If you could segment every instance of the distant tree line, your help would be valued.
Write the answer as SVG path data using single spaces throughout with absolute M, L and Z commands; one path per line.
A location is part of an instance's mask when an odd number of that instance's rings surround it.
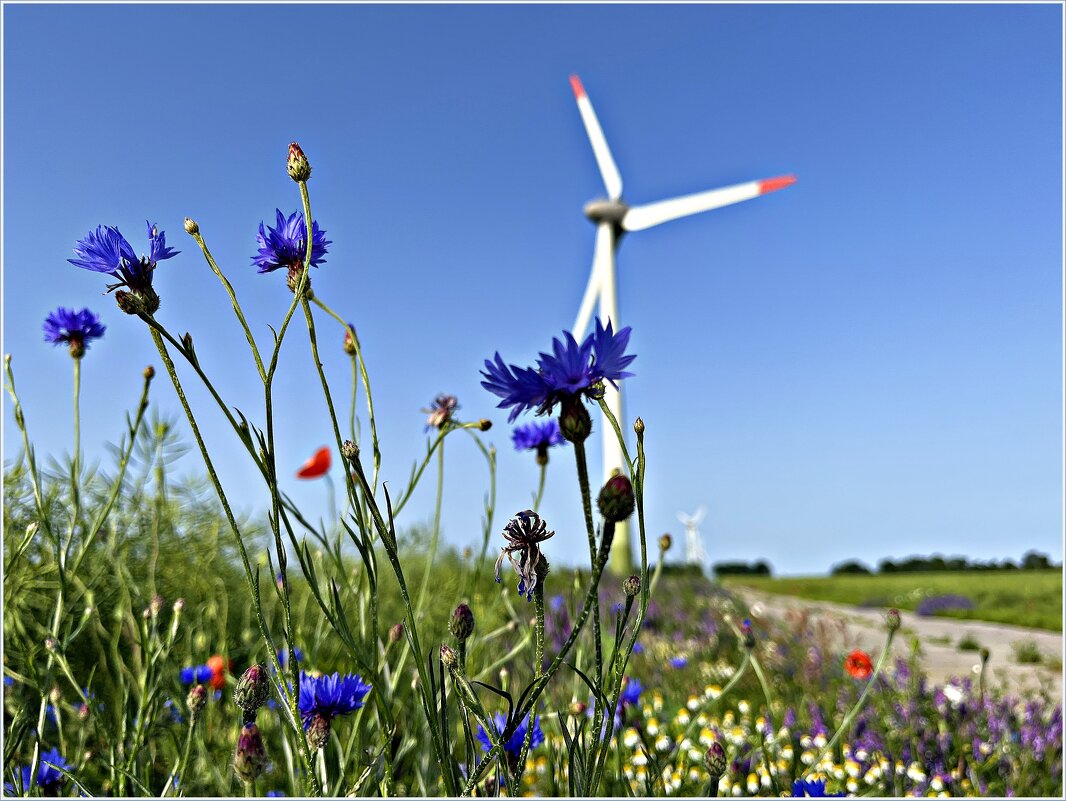
M 720 577 L 725 576 L 772 576 L 772 571 L 770 565 L 764 560 L 760 560 L 750 564 L 742 561 L 730 562 L 720 562 L 713 565 L 713 569 L 716 576 Z
M 930 572 L 949 572 L 1003 570 L 1032 570 L 1061 569 L 1061 564 L 1054 564 L 1046 554 L 1033 550 L 1026 553 L 1019 562 L 1008 560 L 971 561 L 963 557 L 955 556 L 946 558 L 938 553 L 928 557 L 912 556 L 900 560 L 884 559 L 879 562 L 876 571 L 857 560 L 850 560 L 834 565 L 830 570 L 830 575 L 861 575 Z

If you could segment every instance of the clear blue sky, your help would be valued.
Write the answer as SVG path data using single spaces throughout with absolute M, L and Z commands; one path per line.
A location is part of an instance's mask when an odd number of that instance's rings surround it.
M 289 140 L 300 140 L 315 167 L 310 186 L 314 214 L 335 244 L 314 279 L 316 291 L 358 327 L 374 382 L 387 477 L 397 489 L 424 448 L 422 408 L 440 391 L 459 395 L 464 420 L 490 416 L 499 456 L 499 519 L 527 506 L 537 478 L 532 455 L 512 453 L 506 417 L 479 385 L 481 361 L 496 351 L 523 365 L 573 321 L 590 266 L 594 232 L 580 208 L 603 190 L 566 76 L 581 74 L 625 179 L 626 199 L 637 203 L 792 171 L 800 183 L 764 198 L 625 237 L 619 255 L 620 317 L 633 328 L 634 378 L 626 383 L 628 413 L 647 421 L 649 533 L 681 532 L 675 512 L 708 506 L 703 535 L 712 560 L 766 558 L 782 573 L 820 572 L 838 560 L 939 552 L 981 558 L 1018 556 L 1031 547 L 1062 555 L 1062 9 L 1058 6 L 313 7 L 185 6 L 8 7 L 4 7 L 4 353 L 11 353 L 32 434 L 42 455 L 70 448 L 70 358 L 41 341 L 41 320 L 56 306 L 88 305 L 101 313 L 109 331 L 83 362 L 84 447 L 99 456 L 136 400 L 143 365 L 160 363 L 142 323 L 119 313 L 98 276 L 67 265 L 74 242 L 99 223 L 118 225 L 140 252 L 145 217 L 160 223 L 182 254 L 159 267 L 160 319 L 177 333 L 190 330 L 224 397 L 262 423 L 259 383 L 227 299 L 180 223 L 192 215 L 235 286 L 264 347 L 291 299 L 281 274 L 258 276 L 250 263 L 259 221 L 300 203 L 283 165 Z M 279 461 L 287 475 L 331 435 L 301 322 L 288 337 L 278 383 Z M 485 468 L 468 437 L 455 437 L 447 451 L 445 535 L 459 546 L 478 541 Z M 562 560 L 579 560 L 585 546 L 570 450 L 554 455 L 543 513 L 558 533 L 549 551 Z M 244 511 L 263 510 L 266 496 L 204 392 L 191 392 L 231 496 Z M 349 378 L 338 331 L 322 320 L 329 370 L 342 397 Z M 313 508 L 324 505 L 325 487 L 288 478 L 285 488 Z M 408 523 L 431 516 L 432 480 L 404 512 Z M 163 375 L 152 397 L 170 415 L 181 411 Z M 5 396 L 5 460 L 21 448 Z M 181 461 L 183 473 L 203 470 L 192 454 Z

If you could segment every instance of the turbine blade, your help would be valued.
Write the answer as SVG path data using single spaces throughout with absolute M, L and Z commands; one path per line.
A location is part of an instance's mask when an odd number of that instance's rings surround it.
M 616 201 L 622 194 L 622 179 L 608 147 L 604 134 L 588 97 L 578 76 L 571 75 L 570 80 L 581 116 L 609 197 Z
M 597 232 L 592 266 L 589 279 L 574 326 L 571 332 L 575 339 L 580 342 L 584 336 L 591 320 L 594 309 L 598 300 L 602 301 L 602 294 L 607 273 L 609 269 L 613 246 L 612 230 L 610 224 L 602 224 L 597 227 Z
M 757 181 L 753 181 L 643 205 L 631 207 L 622 220 L 622 227 L 627 231 L 640 231 L 679 218 L 715 209 L 754 198 L 786 187 L 796 182 L 796 178 L 790 175 Z

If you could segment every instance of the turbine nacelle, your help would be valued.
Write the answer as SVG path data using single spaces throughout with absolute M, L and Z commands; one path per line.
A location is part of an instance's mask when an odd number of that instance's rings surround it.
M 620 200 L 597 199 L 586 203 L 583 209 L 585 216 L 594 223 L 608 222 L 620 227 L 624 217 L 629 210 L 629 206 Z

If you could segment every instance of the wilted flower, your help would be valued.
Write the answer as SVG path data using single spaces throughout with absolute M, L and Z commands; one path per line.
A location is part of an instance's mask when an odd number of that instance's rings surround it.
M 138 258 L 130 245 L 116 227 L 99 226 L 76 244 L 74 252 L 77 258 L 68 260 L 71 264 L 91 271 L 110 274 L 119 280 L 106 288 L 110 291 L 124 287 L 130 291 L 121 291 L 115 296 L 121 309 L 130 314 L 141 312 L 152 314 L 159 308 L 159 299 L 152 286 L 153 274 L 158 262 L 175 256 L 179 253 L 166 246 L 164 232 L 155 225 L 146 221 L 150 248 L 149 255 Z
M 91 341 L 102 337 L 107 327 L 101 324 L 98 316 L 87 308 L 77 311 L 60 307 L 48 315 L 43 325 L 43 329 L 45 341 L 56 345 L 68 344 L 71 356 L 76 359 L 80 359 L 88 348 Z
M 512 757 L 517 757 L 520 753 L 524 743 L 530 720 L 532 721 L 532 732 L 530 742 L 530 749 L 537 748 L 544 740 L 544 735 L 539 722 L 539 717 L 534 718 L 531 711 L 529 718 L 520 722 L 511 736 L 503 745 L 504 752 Z M 492 721 L 494 732 L 497 736 L 503 734 L 507 721 L 507 716 L 502 713 L 496 713 Z M 483 727 L 479 725 L 477 735 L 484 751 L 491 750 L 492 745 L 488 734 Z
M 455 396 L 440 393 L 434 400 L 430 407 L 420 410 L 424 413 L 428 414 L 426 430 L 433 428 L 442 429 L 448 424 L 459 405 Z
M 324 746 L 329 737 L 331 720 L 336 716 L 349 714 L 362 707 L 366 695 L 371 689 L 371 685 L 364 683 L 360 676 L 350 674 L 343 676 L 336 672 L 331 675 L 314 677 L 301 671 L 299 707 L 304 728 L 308 733 L 309 741 L 316 750 Z
M 519 577 L 518 591 L 531 600 L 538 581 L 538 569 L 545 560 L 540 550 L 540 543 L 554 536 L 555 531 L 548 531 L 545 522 L 535 511 L 527 510 L 517 514 L 505 527 L 503 534 L 508 543 L 501 548 L 501 553 L 496 563 L 495 578 L 497 582 L 501 581 L 500 570 L 504 557 L 508 559 Z M 520 553 L 519 559 L 515 559 L 514 553 Z
M 31 777 L 31 766 L 27 765 L 21 768 L 21 789 L 23 794 L 30 795 L 30 789 L 35 785 L 40 788 L 42 795 L 59 795 L 59 786 L 63 780 L 62 770 L 70 770 L 72 766 L 65 759 L 55 747 L 40 755 L 37 773 L 36 777 Z M 17 790 L 11 783 L 5 783 L 4 788 L 6 794 L 16 794 Z
M 498 408 L 513 407 L 508 418 L 512 423 L 523 411 L 534 410 L 540 415 L 550 413 L 555 404 L 565 399 L 594 395 L 599 382 L 607 381 L 616 386 L 618 381 L 633 374 L 624 370 L 636 356 L 624 354 L 631 330 L 627 327 L 615 334 L 610 321 L 604 328 L 598 319 L 595 330 L 579 345 L 570 332 L 564 332 L 563 339 L 554 338 L 552 354 L 541 353 L 535 369 L 507 365 L 497 352 L 493 360 L 486 360 L 482 387 L 502 398 Z
M 311 479 L 320 477 L 328 472 L 331 466 L 331 450 L 327 447 L 320 447 L 300 468 L 295 475 L 302 479 Z

